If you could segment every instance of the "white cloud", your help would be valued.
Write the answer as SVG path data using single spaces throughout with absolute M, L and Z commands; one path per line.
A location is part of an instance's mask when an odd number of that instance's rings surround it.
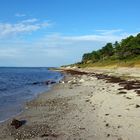
M 102 33 L 103 31 L 96 34 L 88 35 L 71 36 L 67 36 L 60 34 L 55 34 L 47 35 L 42 38 L 35 40 L 31 42 L 18 40 L 17 41 L 13 40 L 10 40 L 5 42 L 1 41 L 0 46 L 0 65 L 6 65 L 4 64 L 15 66 L 58 66 L 66 64 L 74 63 L 81 60 L 83 53 L 92 52 L 90 51 L 96 50 L 100 48 L 106 44 L 108 42 L 120 41 L 122 39 L 130 35 L 135 35 L 135 33 L 126 33 L 121 31 L 117 31 L 113 30 L 109 32 L 111 33 L 103 34 Z M 28 25 L 37 24 L 35 23 L 39 21 L 36 21 Z M 108 32 L 110 31 L 105 31 Z
M 40 42 L 45 43 L 45 42 L 50 46 L 55 46 L 66 45 L 75 43 L 80 42 L 84 42 L 88 43 L 88 42 L 92 43 L 97 42 L 104 42 L 104 43 L 108 42 L 112 42 L 119 41 L 124 38 L 132 34 L 130 33 L 131 34 L 123 32 L 120 30 L 98 30 L 99 33 L 87 35 L 71 36 L 67 36 L 59 34 L 56 34 L 48 35 L 41 40 Z
M 17 13 L 14 15 L 17 17 L 25 17 L 26 15 L 25 14 Z
M 50 26 L 50 23 L 48 22 L 40 22 L 35 18 L 31 19 L 24 20 L 16 23 L 0 23 L 0 38 L 10 37 L 14 35 L 17 35 L 23 33 L 27 33 L 39 30 L 40 29 Z
M 34 18 L 30 19 L 27 19 L 20 22 L 22 23 L 33 23 L 38 21 L 38 19 Z
M 95 30 L 98 32 L 103 35 L 110 35 L 122 32 L 124 31 L 121 29 L 117 29 L 107 30 L 103 30 L 99 29 L 101 30 Z

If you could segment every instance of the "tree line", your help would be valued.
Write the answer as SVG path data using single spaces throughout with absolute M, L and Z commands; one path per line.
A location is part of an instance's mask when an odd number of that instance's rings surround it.
M 92 51 L 91 53 L 85 53 L 82 58 L 82 62 L 80 63 L 93 63 L 106 60 L 110 59 L 113 60 L 123 60 L 138 57 L 136 56 L 140 56 L 140 33 L 135 36 L 132 36 L 132 35 L 126 38 L 127 39 L 122 39 L 121 42 L 116 41 L 115 43 L 108 43 L 103 47 L 100 49 L 96 51 Z

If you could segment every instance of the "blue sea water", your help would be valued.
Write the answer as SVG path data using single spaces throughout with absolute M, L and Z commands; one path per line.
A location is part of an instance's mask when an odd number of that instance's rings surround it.
M 1 122 L 8 119 L 13 116 L 14 116 L 22 111 L 24 103 L 36 97 L 38 94 L 43 92 L 49 90 L 50 86 L 42 83 L 48 80 L 52 80 L 58 82 L 61 78 L 62 80 L 63 76 L 61 73 L 48 70 L 48 68 L 24 68 L 4 67 L 0 67 L 0 122 Z M 41 83 L 39 84 L 32 84 L 34 83 Z

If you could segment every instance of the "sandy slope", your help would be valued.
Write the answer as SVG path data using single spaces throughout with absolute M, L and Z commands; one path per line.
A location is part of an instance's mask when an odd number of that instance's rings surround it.
M 121 87 L 116 83 L 106 83 L 106 81 L 102 79 L 98 79 L 91 74 L 90 75 L 72 76 L 67 76 L 63 82 L 59 84 L 54 86 L 52 90 L 48 93 L 41 94 L 36 100 L 28 103 L 25 112 L 16 118 L 23 120 L 27 120 L 27 123 L 18 129 L 17 130 L 11 127 L 8 122 L 7 122 L 0 126 L 0 139 L 10 139 L 8 140 L 17 139 L 22 139 L 45 140 L 49 139 L 68 140 L 78 139 L 85 140 L 140 140 L 140 107 L 136 105 L 140 105 L 140 96 L 137 96 L 133 90 L 128 91 L 122 90 L 127 92 L 127 94 L 117 94 L 121 91 L 117 90 Z

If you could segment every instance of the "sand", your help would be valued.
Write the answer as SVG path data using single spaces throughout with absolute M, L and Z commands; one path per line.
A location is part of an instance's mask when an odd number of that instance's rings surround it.
M 109 82 L 105 79 L 101 79 L 96 77 L 97 70 L 88 70 L 92 73 L 82 75 L 67 75 L 64 80 L 60 83 L 55 85 L 49 92 L 39 95 L 39 97 L 32 101 L 27 103 L 24 112 L 20 115 L 15 118 L 21 120 L 26 120 L 26 123 L 17 129 L 10 125 L 11 120 L 8 121 L 0 125 L 0 139 L 15 140 L 27 139 L 36 140 L 87 140 L 140 140 L 140 97 L 136 93 L 134 89 L 130 90 L 123 89 L 121 90 L 119 89 L 123 87 L 117 83 L 113 83 Z M 104 71 L 100 71 L 100 73 L 111 73 Z

